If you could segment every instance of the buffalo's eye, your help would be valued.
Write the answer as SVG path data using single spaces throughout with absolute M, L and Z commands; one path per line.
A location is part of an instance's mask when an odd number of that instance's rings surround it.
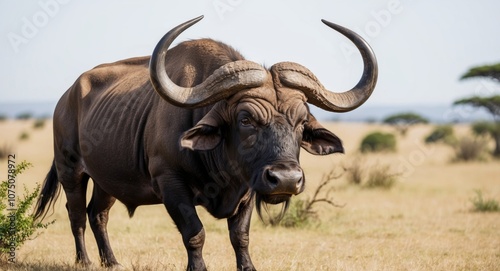
M 298 121 L 298 125 L 296 125 L 300 128 L 304 128 L 304 125 L 305 127 L 308 123 L 309 122 L 308 119 L 302 119 L 304 120 L 300 120 Z
M 309 119 L 302 119 L 304 120 L 300 120 L 297 122 L 296 131 L 301 134 L 302 133 L 304 132 L 305 128 L 307 125 L 309 121 L 307 120 Z
M 241 125 L 244 126 L 248 126 L 252 125 L 252 123 L 250 119 L 245 117 L 244 119 L 243 117 L 240 121 Z

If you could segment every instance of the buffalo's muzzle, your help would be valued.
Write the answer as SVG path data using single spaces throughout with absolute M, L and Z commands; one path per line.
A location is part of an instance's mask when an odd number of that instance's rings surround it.
M 302 192 L 304 188 L 304 175 L 302 169 L 298 165 L 294 164 L 290 165 L 282 164 L 277 164 L 275 165 L 266 166 L 263 171 L 261 187 L 261 193 L 266 194 L 272 197 L 284 197 L 298 194 Z

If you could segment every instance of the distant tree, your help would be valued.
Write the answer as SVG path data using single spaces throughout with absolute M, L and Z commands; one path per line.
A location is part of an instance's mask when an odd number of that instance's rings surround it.
M 491 114 L 492 114 L 494 120 L 498 122 L 500 121 L 500 95 L 493 95 L 495 96 L 487 97 L 482 97 L 474 96 L 467 98 L 461 99 L 454 102 L 453 105 L 465 105 L 480 108 L 482 108 L 486 110 Z
M 479 121 L 472 124 L 472 131 L 477 135 L 483 136 L 484 135 L 488 135 L 497 128 L 495 124 L 495 123 L 484 121 Z
M 409 113 L 400 113 L 392 115 L 388 117 L 383 120 L 383 123 L 391 125 L 395 127 L 402 136 L 406 135 L 406 133 L 411 126 L 416 124 L 423 123 L 428 123 L 429 121 L 425 118 L 415 113 L 407 112 Z
M 472 126 L 474 133 L 481 135 L 489 134 L 495 142 L 495 148 L 492 154 L 496 157 L 500 157 L 500 95 L 494 95 L 490 97 L 482 97 L 474 96 L 458 100 L 454 102 L 454 105 L 465 105 L 485 109 L 493 116 L 493 122 L 483 122 L 477 123 Z M 463 79 L 478 77 L 486 77 L 500 83 L 500 63 L 497 64 L 480 66 L 472 68 L 460 78 Z
M 16 119 L 21 120 L 27 120 L 32 118 L 32 113 L 28 112 L 25 112 L 21 113 L 17 115 L 16 114 Z
M 449 125 L 439 125 L 425 138 L 425 142 L 428 143 L 434 143 L 441 142 L 451 146 L 455 145 L 457 143 L 457 139 L 454 134 L 453 126 Z
M 490 78 L 497 81 L 500 81 L 500 63 L 496 63 L 498 64 L 478 66 L 472 68 L 462 76 L 461 75 L 461 79 L 465 79 L 477 77 L 485 77 Z

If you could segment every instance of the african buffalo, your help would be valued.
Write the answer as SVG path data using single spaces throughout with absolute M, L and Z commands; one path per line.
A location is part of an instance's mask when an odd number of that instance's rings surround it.
M 61 183 L 67 198 L 67 209 L 76 246 L 76 262 L 85 265 L 90 264 L 84 241 L 87 215 L 98 246 L 102 265 L 110 267 L 120 266 L 111 249 L 106 228 L 109 211 L 117 199 L 127 207 L 131 217 L 138 206 L 163 203 L 179 230 L 188 255 L 187 270 L 206 270 L 202 254 L 205 237 L 203 226 L 196 212 L 195 205 L 201 205 L 216 218 L 226 218 L 238 270 L 255 270 L 248 252 L 250 220 L 254 203 L 260 216 L 261 204 L 288 204 L 290 197 L 304 191 L 305 178 L 299 162 L 300 147 L 315 155 L 325 155 L 343 151 L 341 140 L 331 132 L 322 127 L 310 113 L 307 102 L 328 111 L 345 112 L 356 108 L 368 99 L 376 85 L 378 70 L 375 56 L 368 44 L 354 32 L 324 20 L 326 25 L 347 37 L 356 45 L 363 57 L 364 71 L 359 83 L 349 91 L 338 93 L 327 90 L 309 70 L 299 64 L 288 62 L 277 63 L 268 69 L 256 63 L 246 60 L 230 46 L 210 39 L 186 41 L 169 50 L 170 45 L 181 32 L 201 20 L 202 16 L 175 27 L 160 40 L 151 56 L 133 58 L 98 66 L 82 74 L 60 99 L 54 111 L 54 162 L 44 182 L 35 212 L 36 219 L 43 219 L 57 198 Z M 94 183 L 92 198 L 86 207 L 86 189 L 90 177 Z

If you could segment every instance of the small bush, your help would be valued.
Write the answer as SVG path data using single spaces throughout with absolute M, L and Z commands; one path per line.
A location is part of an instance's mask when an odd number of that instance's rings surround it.
M 360 148 L 361 152 L 370 152 L 391 151 L 396 151 L 396 139 L 394 135 L 389 133 L 374 132 L 369 134 L 364 137 L 361 143 L 361 147 Z
M 12 151 L 13 149 L 9 144 L 5 143 L 4 145 L 0 147 L 0 161 L 6 159 L 7 159 L 8 155 L 13 153 Z
M 327 174 L 323 176 L 322 181 L 315 191 L 313 197 L 305 200 L 299 199 L 293 199 L 288 210 L 280 221 L 275 220 L 271 220 L 270 223 L 273 227 L 279 225 L 285 227 L 304 227 L 310 224 L 315 220 L 318 220 L 317 212 L 315 208 L 318 203 L 325 203 L 334 207 L 344 207 L 334 202 L 330 194 L 332 190 L 331 188 L 325 193 L 323 191 L 327 186 L 332 181 L 340 178 L 342 174 L 336 174 L 334 169 Z
M 24 132 L 21 133 L 19 137 L 19 141 L 20 139 L 21 141 L 29 139 L 29 133 L 28 133 L 24 131 Z
M 370 188 L 378 188 L 389 189 L 394 186 L 397 180 L 399 173 L 395 173 L 391 172 L 390 165 L 386 164 L 387 165 L 376 165 L 371 167 L 368 173 L 367 181 L 364 184 L 365 187 Z
M 354 163 L 347 167 L 344 167 L 346 178 L 348 183 L 361 186 L 367 188 L 380 188 L 389 189 L 395 185 L 397 181 L 397 177 L 401 174 L 391 170 L 391 164 L 381 164 L 377 163 L 373 165 L 368 165 L 360 159 L 355 159 Z
M 23 198 L 16 196 L 14 202 L 9 195 L 14 189 L 16 184 L 9 180 L 15 180 L 18 175 L 31 166 L 31 164 L 24 161 L 15 166 L 9 163 L 9 179 L 0 183 L 0 262 L 6 261 L 13 262 L 16 260 L 10 256 L 26 241 L 33 237 L 37 230 L 47 227 L 55 221 L 44 224 L 39 222 L 35 222 L 30 210 L 34 202 L 38 197 L 40 190 L 40 186 L 37 186 L 34 191 L 30 192 L 25 186 Z
M 346 176 L 348 183 L 358 185 L 360 185 L 363 181 L 364 174 L 366 165 L 365 166 L 364 159 L 358 157 L 354 159 L 354 161 L 348 166 L 344 166 L 344 168 Z
M 484 199 L 482 193 L 483 192 L 479 190 L 475 190 L 476 195 L 474 198 L 470 198 L 473 205 L 473 209 L 472 210 L 476 212 L 496 212 L 500 211 L 500 207 L 499 202 L 493 199 Z
M 484 155 L 486 148 L 487 143 L 484 139 L 480 138 L 462 137 L 464 138 L 459 139 L 455 147 L 455 161 L 476 161 L 485 159 Z
M 8 119 L 7 115 L 3 114 L 0 114 L 0 122 L 3 121 L 7 120 Z
M 304 227 L 310 223 L 310 218 L 312 214 L 309 213 L 307 209 L 306 202 L 301 199 L 292 199 L 290 205 L 290 206 L 286 213 L 282 219 L 282 220 L 277 223 L 274 221 L 270 224 L 274 226 L 279 225 L 285 227 Z
M 45 125 L 45 121 L 47 120 L 40 118 L 38 119 L 36 119 L 33 125 L 33 128 L 36 129 L 40 129 L 44 127 Z
M 454 134 L 453 126 L 449 125 L 440 125 L 435 128 L 425 139 L 426 144 L 427 143 L 439 143 L 439 142 L 447 144 L 452 146 L 456 145 L 457 141 L 457 140 Z

